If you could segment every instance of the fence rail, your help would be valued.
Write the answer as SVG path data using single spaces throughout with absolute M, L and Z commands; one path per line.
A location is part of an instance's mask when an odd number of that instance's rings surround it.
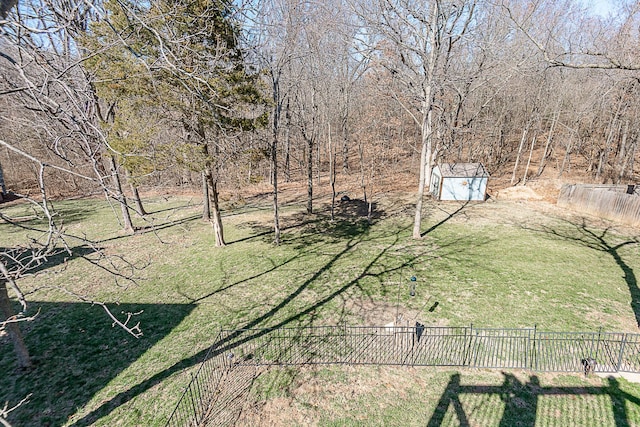
M 631 225 L 640 226 L 640 186 L 605 186 L 583 185 L 563 185 L 558 198 L 558 205 L 578 210 L 598 216 L 610 219 L 622 221 Z
M 224 330 L 220 332 L 205 359 L 191 380 L 169 420 L 166 426 L 230 425 L 240 410 L 259 366 L 329 364 L 369 365 L 440 366 L 500 369 L 527 369 L 540 372 L 583 372 L 585 359 L 592 358 L 596 360 L 595 372 L 627 372 L 640 373 L 640 334 L 605 332 L 554 332 L 540 331 L 536 328 L 500 329 L 465 327 L 427 327 L 417 324 L 413 327 L 401 326 L 370 327 L 334 326 L 295 328 Z

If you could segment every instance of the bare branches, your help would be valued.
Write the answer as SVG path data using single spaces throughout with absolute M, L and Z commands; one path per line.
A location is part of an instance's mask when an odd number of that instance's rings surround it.
M 9 403 L 5 402 L 4 406 L 0 408 L 0 423 L 5 427 L 12 427 L 10 423 L 7 420 L 8 415 L 15 410 L 24 404 L 28 403 L 29 400 L 32 395 L 33 394 L 29 394 L 19 402 L 13 406 L 9 408 Z
M 553 67 L 563 67 L 577 69 L 593 69 L 631 71 L 640 71 L 640 65 L 637 61 L 637 54 L 628 54 L 622 49 L 616 50 L 616 46 L 626 45 L 630 42 L 622 39 L 629 37 L 626 27 L 637 21 L 640 10 L 639 4 L 622 11 L 621 23 L 612 20 L 606 23 L 606 31 L 598 29 L 605 24 L 602 20 L 586 20 L 584 16 L 585 11 L 565 4 L 553 4 L 543 1 L 534 3 L 525 13 L 517 13 L 508 1 L 501 1 L 500 5 L 513 24 L 537 49 L 542 54 L 544 61 Z M 538 23 L 540 19 L 547 19 L 552 14 L 563 20 L 563 26 L 574 25 L 582 32 L 593 30 L 589 26 L 595 27 L 593 33 L 599 38 L 575 43 L 570 39 L 565 42 L 563 38 L 573 36 L 558 25 L 551 27 L 547 34 L 535 35 L 531 27 L 534 15 Z M 611 34 L 607 39 L 602 40 L 604 34 Z
M 123 319 L 119 318 L 104 302 L 94 300 L 84 295 L 75 292 L 67 288 L 59 287 L 55 286 L 50 288 L 56 289 L 80 301 L 93 305 L 101 307 L 112 321 L 112 326 L 117 326 L 136 338 L 139 338 L 144 335 L 139 322 L 133 323 L 136 316 L 140 315 L 144 311 L 132 312 L 124 312 L 119 313 L 125 318 Z

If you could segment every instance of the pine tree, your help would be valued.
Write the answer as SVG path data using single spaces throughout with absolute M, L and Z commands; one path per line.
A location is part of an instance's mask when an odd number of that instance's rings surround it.
M 179 155 L 175 160 L 190 168 L 202 173 L 206 197 L 204 206 L 212 205 L 211 217 L 218 247 L 225 245 L 218 202 L 218 158 L 224 150 L 221 142 L 227 132 L 251 129 L 265 121 L 264 106 L 265 102 L 259 87 L 257 77 L 248 73 L 237 41 L 239 29 L 232 21 L 232 2 L 225 0 L 211 0 L 153 1 L 142 6 L 139 2 L 108 0 L 105 4 L 107 19 L 93 25 L 85 43 L 86 47 L 99 52 L 87 63 L 97 77 L 98 94 L 103 98 L 112 117 L 104 117 L 116 151 L 122 150 L 125 157 L 150 142 L 125 136 L 135 134 L 136 122 L 145 120 L 143 108 L 155 107 L 171 122 L 183 130 L 179 147 L 173 147 Z M 127 113 L 118 117 L 118 111 L 125 108 Z

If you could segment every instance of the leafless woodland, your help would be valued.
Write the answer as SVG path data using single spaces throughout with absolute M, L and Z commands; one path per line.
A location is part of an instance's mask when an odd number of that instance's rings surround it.
M 421 237 L 422 202 L 432 166 L 438 162 L 483 162 L 494 177 L 501 177 L 510 185 L 526 185 L 531 179 L 575 177 L 597 183 L 638 183 L 640 123 L 640 1 L 620 0 L 606 16 L 598 15 L 577 0 L 322 0 L 196 0 L 138 2 L 125 0 L 2 0 L 0 10 L 0 183 L 3 194 L 28 200 L 49 224 L 41 240 L 0 249 L 0 302 L 10 294 L 26 304 L 19 288 L 19 278 L 53 254 L 71 250 L 65 243 L 63 224 L 49 209 L 52 198 L 101 194 L 118 207 L 123 230 L 133 232 L 131 213 L 144 214 L 137 188 L 184 188 L 204 192 L 204 218 L 212 222 L 218 245 L 225 245 L 218 196 L 221 190 L 241 195 L 250 184 L 267 183 L 273 188 L 275 242 L 279 241 L 278 182 L 300 182 L 307 188 L 307 210 L 313 213 L 314 191 L 323 177 L 330 185 L 334 200 L 344 180 L 358 181 L 364 201 L 375 198 L 376 184 L 386 177 L 404 174 L 416 184 L 414 237 Z M 30 317 L 4 313 L 0 329 Z M 134 335 L 137 331 L 124 320 L 121 324 Z M 28 366 L 28 354 L 22 354 L 23 365 Z M 128 275 L 116 268 L 115 277 Z

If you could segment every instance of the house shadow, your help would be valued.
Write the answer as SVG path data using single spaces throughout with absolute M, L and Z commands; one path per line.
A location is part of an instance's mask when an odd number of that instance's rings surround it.
M 86 405 L 96 393 L 103 389 L 116 377 L 131 366 L 141 356 L 165 337 L 188 316 L 196 305 L 188 304 L 107 304 L 114 314 L 122 318 L 134 312 L 133 323 L 139 322 L 144 335 L 136 339 L 118 327 L 114 327 L 102 308 L 85 303 L 30 301 L 31 310 L 38 310 L 36 321 L 23 324 L 26 344 L 34 361 L 34 369 L 23 371 L 18 369 L 10 340 L 7 336 L 0 336 L 0 394 L 0 402 L 11 402 L 15 404 L 25 397 L 31 395 L 27 402 L 10 414 L 8 420 L 12 425 L 29 426 L 56 426 L 66 424 L 78 409 Z M 93 420 L 85 420 L 87 425 L 92 424 Z
M 51 249 L 41 248 L 37 246 L 29 247 L 0 247 L 0 261 L 2 261 L 10 272 L 17 270 L 21 270 L 31 275 L 56 268 L 57 267 L 62 268 L 66 262 L 70 261 L 76 258 L 90 258 L 93 254 L 98 254 L 101 248 L 97 247 L 93 248 L 87 245 L 81 245 L 69 249 L 69 251 L 63 247 L 56 247 Z
M 269 332 L 277 329 L 304 326 L 312 326 L 316 320 L 316 314 L 319 309 L 333 302 L 339 305 L 343 302 L 342 309 L 338 307 L 338 324 L 344 314 L 344 304 L 350 291 L 360 290 L 360 280 L 376 280 L 382 283 L 388 275 L 404 269 L 418 258 L 418 254 L 407 254 L 408 258 L 393 265 L 385 265 L 384 260 L 406 233 L 405 227 L 390 231 L 372 240 L 385 239 L 385 244 L 376 247 L 367 263 L 359 266 L 349 280 L 311 299 L 301 300 L 307 290 L 322 279 L 324 273 L 362 247 L 361 243 L 369 242 L 369 227 L 344 229 L 340 226 L 335 228 L 324 229 L 326 233 L 343 242 L 343 247 L 326 260 L 324 264 L 293 289 L 250 319 L 240 327 L 216 340 L 210 347 L 196 352 L 165 369 L 160 369 L 150 377 L 141 377 L 139 383 L 119 393 L 107 401 L 103 402 L 88 414 L 70 425 L 77 426 L 91 425 L 96 419 L 108 416 L 115 408 L 123 405 L 169 378 L 173 374 L 202 363 L 206 359 L 233 352 L 244 344 L 258 342 L 262 339 L 266 339 Z M 314 243 L 318 237 L 312 233 L 316 226 L 331 225 L 327 220 L 310 223 L 296 238 L 284 242 L 302 251 Z M 192 296 L 189 301 L 199 302 L 209 297 L 211 292 L 199 297 Z M 273 267 L 278 269 L 287 263 Z M 179 402 L 179 396 L 176 396 L 175 404 Z M 306 256 L 314 256 L 311 252 Z
M 452 375 L 431 417 L 427 423 L 427 427 L 437 427 L 454 424 L 466 427 L 473 425 L 483 425 L 533 427 L 551 422 L 555 425 L 583 425 L 602 422 L 608 426 L 612 421 L 616 427 L 629 427 L 636 424 L 631 418 L 629 411 L 630 405 L 634 405 L 636 410 L 640 408 L 640 398 L 621 389 L 620 384 L 614 377 L 608 377 L 606 386 L 542 386 L 538 377 L 534 374 L 525 383 L 512 374 L 503 372 L 503 383 L 499 385 L 462 385 L 461 376 L 458 372 Z

